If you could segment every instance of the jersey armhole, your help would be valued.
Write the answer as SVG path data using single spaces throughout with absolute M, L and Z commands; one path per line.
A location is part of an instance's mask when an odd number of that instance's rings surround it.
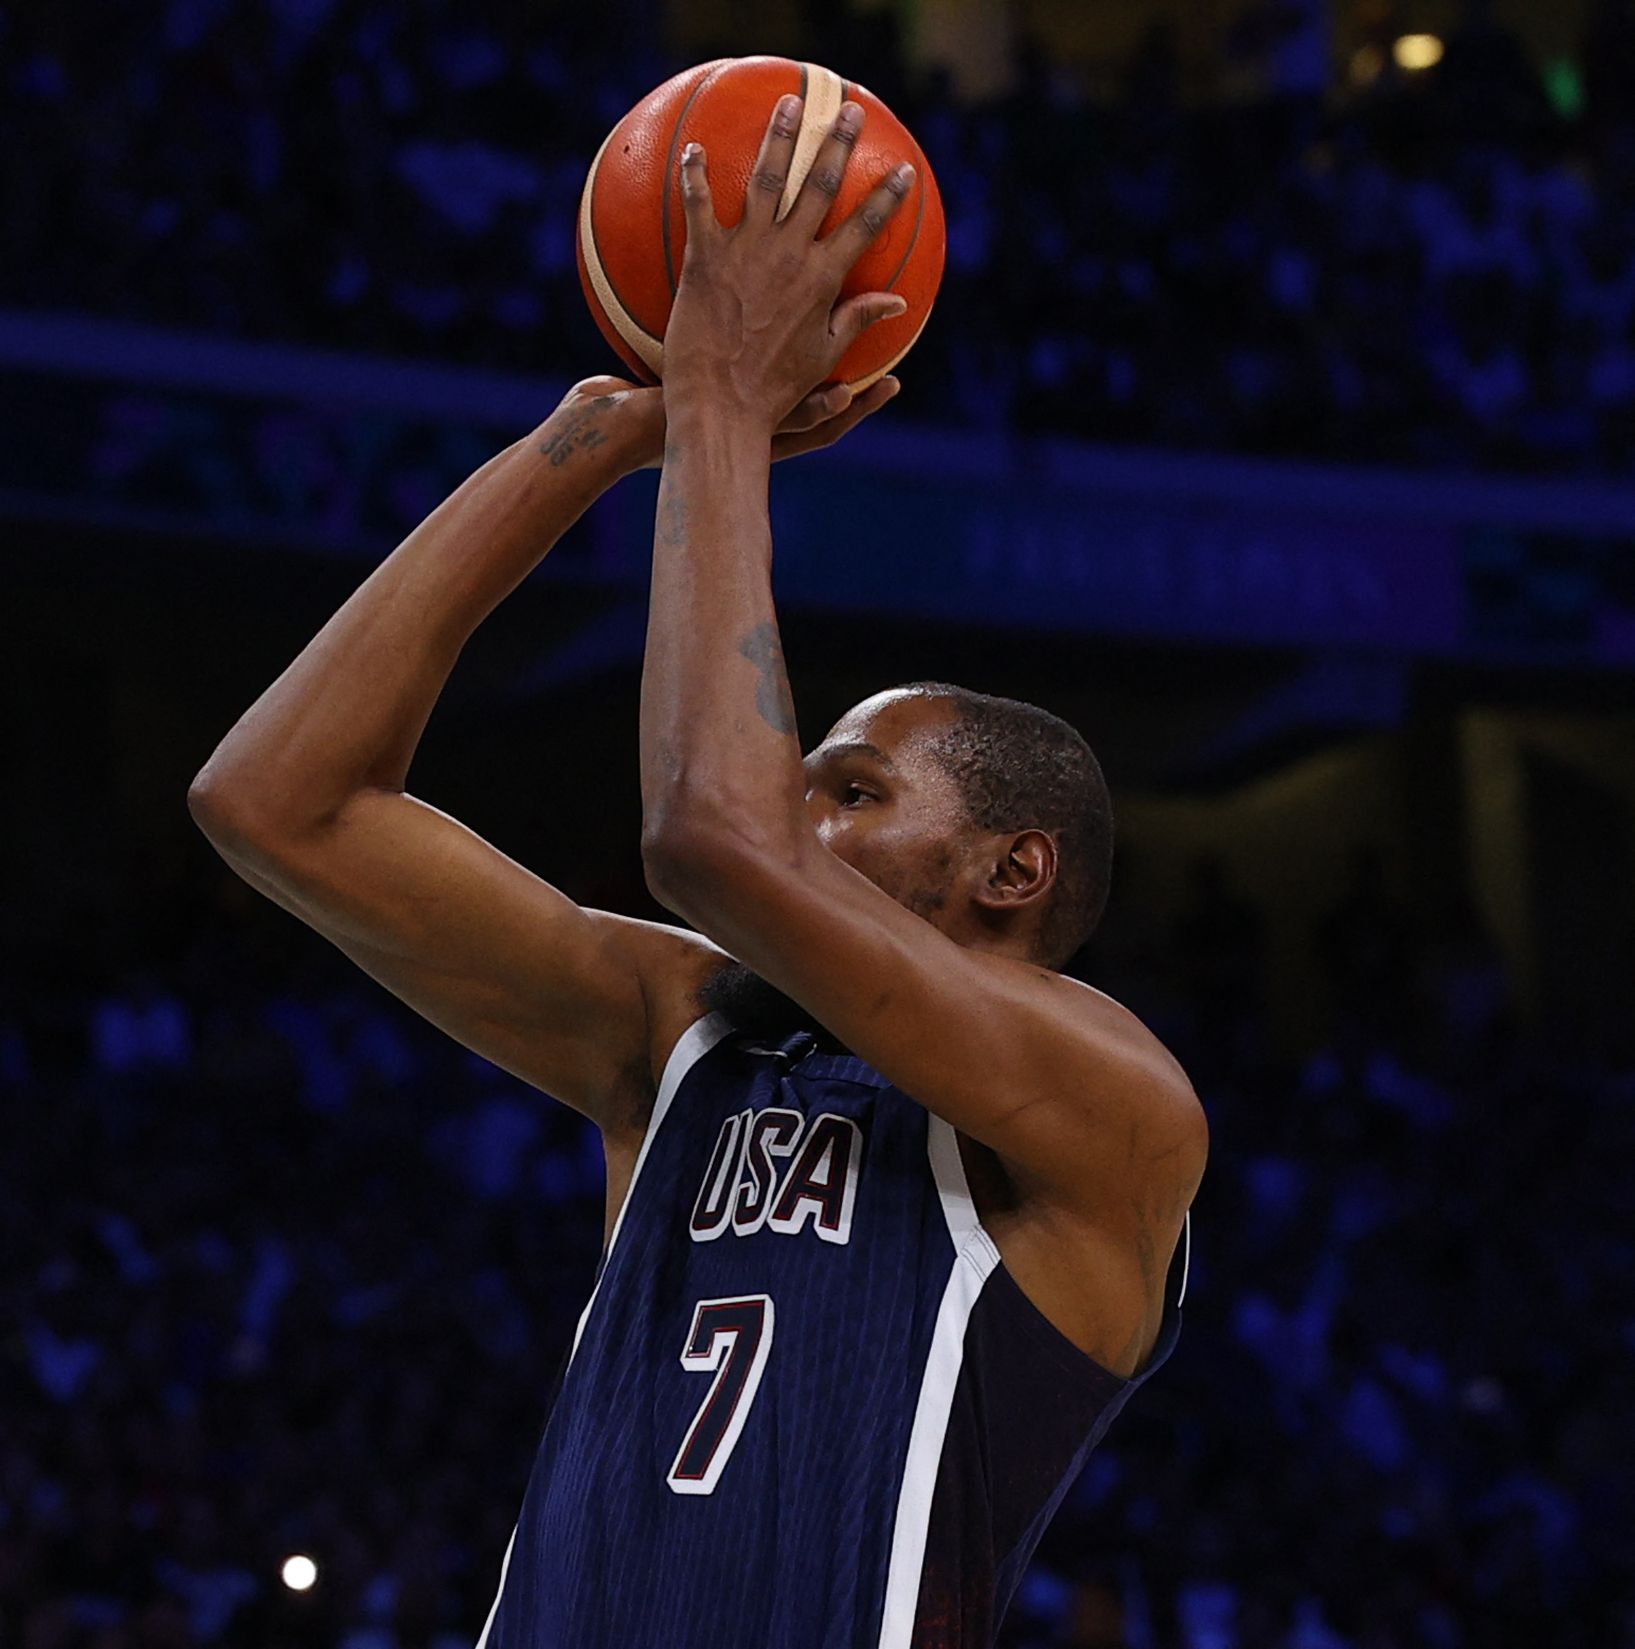
M 667 1058 L 654 1104 L 651 1110 L 629 1181 L 609 1238 L 599 1260 L 595 1284 L 578 1321 L 573 1341 L 575 1351 L 615 1250 L 621 1229 L 654 1139 L 684 1079 L 699 1062 L 732 1028 L 724 1015 L 708 1014 L 694 1021 L 683 1033 Z
M 1182 1250 L 1178 1284 L 1174 1286 L 1173 1308 L 1179 1310 L 1183 1304 L 1187 1289 L 1190 1270 L 1191 1232 L 1191 1211 L 1190 1206 L 1183 1215 L 1183 1227 L 1180 1242 Z
M 696 1018 L 681 1034 L 666 1059 L 638 1158 L 638 1165 L 681 1083 L 694 1065 L 724 1037 L 731 1027 L 724 1015 L 713 1013 Z

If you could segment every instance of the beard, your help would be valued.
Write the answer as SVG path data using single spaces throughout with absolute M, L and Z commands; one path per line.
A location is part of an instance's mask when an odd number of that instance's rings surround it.
M 732 960 L 715 973 L 700 991 L 698 999 L 705 1012 L 722 1014 L 736 1029 L 764 1040 L 780 1040 L 799 1031 L 813 1033 L 821 1044 L 838 1049 L 840 1045 L 809 1011 L 741 963 Z

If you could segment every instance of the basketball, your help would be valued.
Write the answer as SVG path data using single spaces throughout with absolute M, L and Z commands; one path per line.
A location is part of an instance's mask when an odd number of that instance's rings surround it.
M 645 383 L 661 379 L 664 335 L 681 271 L 687 233 L 677 169 L 685 143 L 703 144 L 717 216 L 727 228 L 739 222 L 750 177 L 777 98 L 790 92 L 803 96 L 802 121 L 778 217 L 788 212 L 843 104 L 849 98 L 862 106 L 866 116 L 840 189 L 821 227 L 825 235 L 849 216 L 896 165 L 907 160 L 917 172 L 904 204 L 847 275 L 841 297 L 872 291 L 895 291 L 907 301 L 907 312 L 869 327 L 841 359 L 835 377 L 859 392 L 899 364 L 920 334 L 939 288 L 945 260 L 945 217 L 935 181 L 918 143 L 878 97 L 821 66 L 778 57 L 724 58 L 697 66 L 665 82 L 633 108 L 608 134 L 591 165 L 581 200 L 577 240 L 580 280 L 596 323 L 621 360 Z

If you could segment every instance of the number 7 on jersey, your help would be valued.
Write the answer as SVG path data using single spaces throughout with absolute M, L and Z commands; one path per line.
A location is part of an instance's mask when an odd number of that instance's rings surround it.
M 691 1372 L 715 1372 L 715 1377 L 665 1479 L 676 1494 L 705 1495 L 712 1493 L 742 1431 L 762 1377 L 773 1338 L 775 1308 L 769 1295 L 760 1294 L 698 1300 L 687 1341 L 679 1361 Z

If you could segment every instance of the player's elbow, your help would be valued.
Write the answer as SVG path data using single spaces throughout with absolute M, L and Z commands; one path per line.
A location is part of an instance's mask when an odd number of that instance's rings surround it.
M 274 798 L 264 786 L 243 783 L 236 777 L 223 777 L 208 764 L 191 782 L 185 797 L 189 815 L 206 838 L 229 863 L 250 862 L 262 867 L 273 865 L 293 847 L 304 844 L 312 834 L 313 824 L 288 806 L 287 799 Z
M 647 887 L 655 899 L 671 911 L 699 925 L 700 912 L 717 912 L 758 885 L 768 867 L 790 857 L 791 848 L 748 826 L 742 817 L 683 810 L 648 822 L 642 834 L 642 856 Z
M 730 854 L 719 830 L 692 820 L 669 818 L 643 826 L 642 859 L 647 889 L 660 904 L 675 914 L 685 916 L 698 899 L 707 899 L 711 886 L 725 873 Z
M 244 793 L 219 779 L 208 765 L 193 778 L 186 794 L 186 804 L 191 819 L 209 840 L 225 850 L 230 845 L 246 846 L 254 831 L 253 811 Z

